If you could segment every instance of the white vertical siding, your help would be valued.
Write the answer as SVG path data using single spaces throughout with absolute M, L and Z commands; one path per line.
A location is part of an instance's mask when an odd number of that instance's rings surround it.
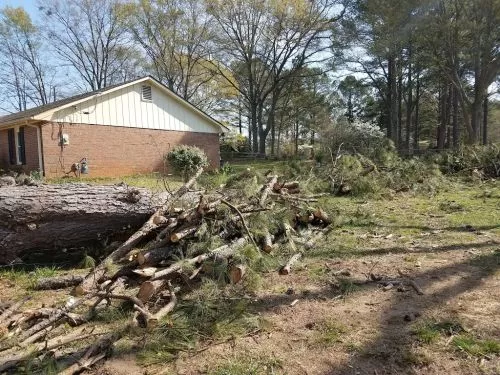
M 99 94 L 77 105 L 55 112 L 50 120 L 56 122 L 65 122 L 129 127 L 209 133 L 218 133 L 219 129 L 194 110 L 178 99 L 168 95 L 157 87 L 152 85 L 152 102 L 143 101 L 141 97 L 141 88 L 143 84 L 150 84 L 147 82 L 135 84 L 109 93 Z

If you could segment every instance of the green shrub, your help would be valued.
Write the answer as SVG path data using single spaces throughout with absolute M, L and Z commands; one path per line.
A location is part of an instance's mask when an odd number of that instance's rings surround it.
M 490 144 L 492 145 L 480 146 L 470 146 L 464 147 L 458 150 L 448 152 L 440 155 L 436 158 L 436 162 L 440 165 L 442 172 L 446 174 L 465 174 L 470 175 L 474 173 L 480 178 L 495 178 L 500 177 L 500 147 L 496 144 Z
M 248 147 L 248 138 L 240 134 L 230 132 L 232 133 L 225 134 L 223 139 L 221 140 L 220 151 L 223 152 L 243 152 L 247 151 Z
M 208 165 L 208 160 L 206 155 L 200 148 L 193 146 L 181 145 L 176 147 L 166 155 L 166 161 L 171 166 L 175 173 L 180 174 L 184 179 L 186 181 L 200 168 Z

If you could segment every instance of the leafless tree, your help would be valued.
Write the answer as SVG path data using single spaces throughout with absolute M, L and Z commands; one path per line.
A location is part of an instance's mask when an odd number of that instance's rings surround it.
M 12 108 L 2 108 L 6 110 L 24 110 L 31 104 L 38 105 L 47 104 L 50 100 L 51 85 L 52 79 L 49 66 L 44 62 L 42 38 L 39 30 L 24 9 L 20 8 L 5 7 L 0 13 L 0 84 L 5 92 L 5 96 L 12 99 Z
M 57 55 L 66 63 L 76 71 L 86 85 L 92 90 L 100 89 L 114 83 L 122 81 L 124 76 L 123 71 L 126 67 L 127 57 L 127 46 L 126 33 L 116 9 L 117 2 L 113 0 L 40 0 L 39 8 L 47 18 L 47 35 L 52 44 Z

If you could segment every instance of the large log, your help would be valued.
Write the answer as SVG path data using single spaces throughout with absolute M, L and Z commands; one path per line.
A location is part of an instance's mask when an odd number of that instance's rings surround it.
M 165 198 L 165 194 L 155 195 L 144 189 L 131 188 L 123 184 L 99 186 L 73 183 L 72 184 L 30 186 L 11 186 L 0 188 L 0 264 L 7 264 L 24 258 L 32 252 L 54 252 L 62 249 L 76 248 L 98 244 L 108 236 L 121 232 L 138 229 L 156 209 Z

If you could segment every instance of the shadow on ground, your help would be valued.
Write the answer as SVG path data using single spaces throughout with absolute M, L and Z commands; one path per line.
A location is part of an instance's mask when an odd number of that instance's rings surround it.
M 500 253 L 497 251 L 491 254 L 480 256 L 473 260 L 468 260 L 448 266 L 444 266 L 414 275 L 415 281 L 426 291 L 432 290 L 436 280 L 442 280 L 459 274 L 463 277 L 454 284 L 412 299 L 403 299 L 400 294 L 395 294 L 389 307 L 380 313 L 379 329 L 380 333 L 376 339 L 368 343 L 357 353 L 352 356 L 348 363 L 340 367 L 331 369 L 324 375 L 332 375 L 355 374 L 359 375 L 388 374 L 414 374 L 415 364 L 406 359 L 415 341 L 410 331 L 410 326 L 403 318 L 405 312 L 417 312 L 423 315 L 444 306 L 450 300 L 464 293 L 469 292 L 481 286 L 487 278 L 495 274 L 500 267 Z M 461 248 L 472 246 L 477 247 L 477 243 L 465 246 Z M 395 314 L 399 314 L 394 320 Z M 455 245 L 454 249 L 459 246 Z

